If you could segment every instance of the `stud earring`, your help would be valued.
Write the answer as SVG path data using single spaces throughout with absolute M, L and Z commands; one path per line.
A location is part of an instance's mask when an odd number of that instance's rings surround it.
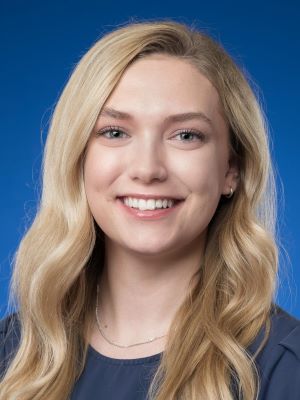
M 233 189 L 234 188 L 230 187 L 230 193 L 224 196 L 227 198 L 231 198 L 232 197 L 234 192 L 233 193 Z

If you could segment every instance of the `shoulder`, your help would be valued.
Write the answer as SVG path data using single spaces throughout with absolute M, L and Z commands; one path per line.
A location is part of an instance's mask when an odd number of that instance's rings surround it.
M 18 319 L 18 313 L 13 313 L 0 320 L 0 378 L 4 373 L 10 360 L 13 356 L 16 350 L 20 340 L 20 323 Z
M 300 320 L 291 315 L 277 305 L 274 305 L 270 316 L 271 324 L 269 337 L 263 349 L 258 355 L 256 359 L 257 368 L 261 378 L 261 399 L 266 400 L 274 400 L 286 398 L 290 400 L 296 399 L 300 399 Z M 262 337 L 262 331 L 250 347 L 251 353 L 256 350 Z
M 293 353 L 300 363 L 300 320 L 294 317 L 279 307 L 277 306 L 274 313 L 271 318 L 272 323 L 271 328 L 271 332 L 278 342 L 278 345 L 282 346 L 286 349 Z
M 291 352 L 294 356 L 296 361 L 300 362 L 300 320 L 290 314 L 277 305 L 274 305 L 271 311 L 270 318 L 271 323 L 270 330 L 270 334 L 266 345 L 264 349 L 264 356 L 269 355 L 268 352 L 277 350 L 280 351 L 287 351 Z

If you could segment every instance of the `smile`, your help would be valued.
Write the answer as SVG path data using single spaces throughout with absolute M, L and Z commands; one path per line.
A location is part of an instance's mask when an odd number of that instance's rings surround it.
M 117 202 L 123 211 L 128 215 L 135 218 L 143 220 L 154 220 L 164 218 L 178 210 L 184 202 L 183 200 L 165 199 L 142 199 L 127 197 L 117 197 Z
M 137 209 L 142 210 L 147 210 L 164 209 L 173 207 L 176 201 L 171 199 L 141 199 L 129 197 L 125 197 L 121 199 L 126 206 Z

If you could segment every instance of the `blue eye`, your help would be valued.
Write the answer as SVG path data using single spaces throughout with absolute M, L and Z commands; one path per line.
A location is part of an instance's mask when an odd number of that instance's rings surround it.
M 103 136 L 109 139 L 118 139 L 124 137 L 120 135 L 126 135 L 126 133 L 122 131 L 119 127 L 115 127 L 111 126 L 109 127 L 104 129 L 97 132 L 97 136 Z
M 115 126 L 109 126 L 97 132 L 97 136 L 103 136 L 108 139 L 122 139 L 128 136 L 120 127 Z M 180 137 L 180 139 L 175 139 L 184 142 L 202 141 L 205 139 L 205 135 L 202 133 L 198 131 L 188 130 L 188 129 L 180 132 L 173 137 Z
M 197 131 L 190 130 L 186 130 L 182 131 L 174 136 L 180 136 L 183 142 L 189 142 L 193 141 L 193 138 L 197 140 L 203 140 L 205 139 L 205 135 L 202 133 Z

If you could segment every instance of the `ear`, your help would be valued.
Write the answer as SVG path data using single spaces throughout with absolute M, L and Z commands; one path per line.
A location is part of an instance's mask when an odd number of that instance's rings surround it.
M 225 174 L 225 179 L 222 194 L 226 195 L 230 194 L 232 188 L 234 193 L 236 191 L 239 181 L 240 175 L 240 171 L 237 159 L 233 156 L 232 155 L 228 162 L 228 167 Z

